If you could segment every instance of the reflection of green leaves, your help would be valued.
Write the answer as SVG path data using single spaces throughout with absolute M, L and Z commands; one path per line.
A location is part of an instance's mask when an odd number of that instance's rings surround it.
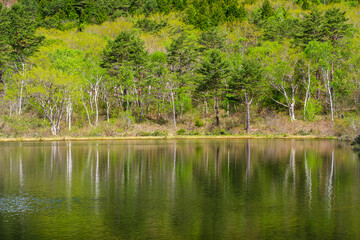
M 323 164 L 323 160 L 319 155 L 319 154 L 313 151 L 307 151 L 306 154 L 306 160 L 308 164 L 308 165 L 313 172 L 315 172 L 319 169 L 322 168 Z

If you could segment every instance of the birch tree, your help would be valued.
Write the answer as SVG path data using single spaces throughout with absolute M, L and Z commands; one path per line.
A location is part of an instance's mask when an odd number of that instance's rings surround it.
M 266 58 L 264 71 L 264 75 L 269 85 L 270 89 L 268 96 L 275 102 L 280 105 L 288 109 L 289 115 L 292 123 L 295 119 L 295 112 L 296 94 L 298 89 L 301 82 L 295 75 L 295 67 L 297 63 L 301 57 L 301 55 L 297 49 L 291 49 L 289 42 L 285 42 L 281 45 L 275 42 L 273 43 L 266 43 L 266 48 L 268 48 L 269 53 Z M 274 90 L 281 95 L 279 98 L 274 97 L 270 91 Z
M 66 108 L 67 100 L 77 95 L 78 95 L 78 87 L 80 84 L 77 78 L 53 68 L 34 67 L 29 73 L 30 77 L 28 92 L 31 97 L 31 104 L 42 114 L 49 120 L 51 132 L 54 136 L 58 135 L 60 131 L 60 124 Z

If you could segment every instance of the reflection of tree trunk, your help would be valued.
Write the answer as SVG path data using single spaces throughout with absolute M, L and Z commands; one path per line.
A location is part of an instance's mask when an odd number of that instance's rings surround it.
M 331 161 L 331 167 L 329 179 L 328 188 L 328 198 L 329 210 L 331 210 L 332 206 L 333 195 L 334 189 L 333 183 L 334 173 L 334 149 L 332 150 Z
M 110 177 L 110 152 L 109 143 L 107 146 L 107 176 L 109 180 Z
M 96 148 L 96 160 L 95 177 L 95 199 L 98 200 L 100 193 L 100 178 L 99 161 L 99 148 L 97 143 Z M 99 210 L 98 201 L 96 201 L 95 206 L 95 210 L 97 215 Z
M 293 147 L 291 148 L 289 164 L 288 165 L 285 172 L 285 185 L 287 185 L 288 180 L 290 173 L 292 173 L 293 179 L 293 186 L 295 186 L 296 174 L 295 157 L 295 150 Z
M 217 153 L 216 158 L 217 170 L 216 175 L 217 173 L 217 179 L 219 176 L 219 152 L 220 150 L 219 149 L 221 148 L 217 147 Z
M 305 166 L 306 180 L 308 187 L 309 203 L 309 208 L 311 209 L 312 192 L 312 182 L 311 169 L 308 165 L 307 154 L 306 156 L 306 151 L 304 151 L 304 158 Z
M 250 168 L 251 158 L 250 154 L 251 156 L 250 147 L 250 139 L 248 139 L 247 142 L 247 163 L 246 174 L 246 178 L 247 182 L 250 176 Z
M 246 113 L 247 117 L 246 118 L 246 132 L 249 133 L 250 131 L 250 105 L 252 101 L 253 100 L 249 100 L 249 97 L 247 92 L 245 92 L 245 97 Z
M 96 159 L 95 176 L 95 198 L 99 197 L 98 196 L 99 190 L 98 186 L 99 188 L 98 182 L 99 184 L 99 153 L 98 144 L 96 147 Z
M 216 96 L 215 100 L 215 104 L 216 116 L 216 124 L 219 128 L 220 123 L 219 120 L 219 106 L 218 99 Z
M 296 176 L 296 172 L 295 157 L 295 150 L 292 146 L 291 151 L 291 153 L 290 158 L 292 170 L 293 176 L 293 184 L 295 184 Z
M 177 147 L 175 142 L 174 147 L 174 154 L 173 159 L 174 157 L 173 163 L 174 161 L 173 171 L 172 178 L 173 186 L 175 186 L 175 182 L 176 168 L 176 163 Z
M 20 155 L 19 160 L 19 183 L 20 187 L 23 187 L 24 182 L 23 167 L 22 162 L 22 158 Z
M 67 151 L 67 180 L 66 178 L 67 186 L 67 196 L 69 200 L 71 198 L 71 194 L 72 176 L 72 159 L 71 146 L 71 142 L 68 142 Z M 69 205 L 70 207 L 70 202 Z

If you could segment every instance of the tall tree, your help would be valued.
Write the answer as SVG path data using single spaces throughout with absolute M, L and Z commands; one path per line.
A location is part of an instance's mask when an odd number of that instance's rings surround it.
M 27 58 L 37 51 L 39 46 L 45 38 L 42 36 L 36 36 L 36 24 L 35 20 L 30 17 L 26 12 L 26 8 L 18 4 L 14 4 L 7 14 L 8 21 L 7 32 L 4 33 L 8 35 L 8 41 L 11 48 L 11 52 L 12 60 L 17 64 L 23 64 Z
M 202 33 L 198 41 L 200 48 L 201 51 L 205 51 L 210 49 L 214 49 L 216 48 L 222 50 L 223 50 L 225 46 L 226 34 L 220 32 L 219 28 L 214 27 L 210 29 L 209 30 Z
M 225 88 L 225 80 L 228 76 L 230 71 L 229 67 L 230 65 L 228 61 L 220 50 L 216 49 L 213 49 L 206 52 L 199 67 L 197 71 L 201 76 L 198 87 L 198 91 L 205 92 L 203 91 L 208 91 L 211 96 L 215 98 L 216 122 L 216 126 L 220 126 L 219 113 L 219 100 L 222 95 Z
M 296 49 L 291 48 L 288 40 L 282 44 L 276 43 L 266 43 L 265 45 L 268 51 L 267 56 L 265 56 L 266 60 L 264 61 L 265 65 L 264 70 L 264 75 L 269 84 L 270 89 L 269 96 L 274 101 L 280 105 L 288 108 L 290 119 L 293 122 L 295 119 L 295 112 L 296 94 L 298 89 L 301 82 L 299 80 L 296 76 L 295 68 L 301 58 L 301 53 Z M 272 95 L 274 90 L 279 93 L 281 97 L 277 98 Z
M 334 47 L 336 45 L 338 41 L 351 32 L 352 28 L 350 24 L 347 23 L 348 19 L 345 16 L 346 13 L 341 11 L 339 8 L 334 8 L 326 11 L 326 12 L 323 19 L 322 26 L 321 30 L 324 37 L 324 41 L 331 41 L 331 43 Z
M 134 81 L 133 83 L 134 89 L 137 95 L 137 101 L 139 109 L 139 119 L 141 122 L 143 113 L 142 104 L 142 93 L 144 80 L 146 76 L 146 67 L 148 60 L 148 53 L 145 48 L 144 42 L 137 36 L 133 32 L 127 31 L 123 31 L 114 40 L 109 42 L 105 49 L 103 53 L 101 66 L 107 69 L 109 74 L 118 78 L 122 77 L 118 75 L 123 73 L 122 69 L 126 68 L 131 70 L 134 77 Z M 128 93 L 128 89 L 125 89 L 125 92 Z
M 310 12 L 311 13 L 303 15 L 303 20 L 300 25 L 300 29 L 297 32 L 295 38 L 297 41 L 298 45 L 299 45 L 303 48 L 305 48 L 307 44 L 311 41 L 323 41 L 324 31 L 322 30 L 322 26 L 324 18 L 322 13 L 316 9 L 315 9 Z
M 233 92 L 236 97 L 242 98 L 244 103 L 246 107 L 246 131 L 250 133 L 250 106 L 252 102 L 254 97 L 261 91 L 261 78 L 262 80 L 261 71 L 261 66 L 259 62 L 255 60 L 251 59 L 246 59 L 240 64 L 236 62 L 233 66 L 230 80 L 229 87 L 230 91 Z
M 173 103 L 173 107 L 174 125 L 176 125 L 176 118 L 177 114 L 175 113 L 176 109 L 175 103 L 177 99 L 181 97 L 179 92 L 184 92 L 185 87 L 191 85 L 192 78 L 196 67 L 196 62 L 198 54 L 197 50 L 196 39 L 194 35 L 190 35 L 185 32 L 178 37 L 172 40 L 169 46 L 166 48 L 167 52 L 167 65 L 169 70 L 171 74 L 166 78 L 168 87 L 170 89 L 171 99 Z M 183 102 L 179 100 L 180 104 L 180 118 L 182 115 L 183 109 Z

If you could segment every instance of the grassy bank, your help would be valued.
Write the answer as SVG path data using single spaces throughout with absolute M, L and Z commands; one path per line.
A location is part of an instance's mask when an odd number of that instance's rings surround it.
M 200 138 L 288 138 L 311 139 L 319 138 L 324 139 L 353 139 L 359 134 L 357 130 L 360 129 L 360 122 L 358 117 L 352 117 L 338 118 L 333 122 L 326 117 L 320 117 L 312 121 L 297 120 L 291 123 L 286 115 L 271 113 L 266 114 L 262 113 L 254 116 L 250 133 L 246 133 L 244 129 L 245 121 L 242 114 L 236 114 L 228 117 L 223 113 L 219 127 L 215 125 L 214 117 L 211 115 L 204 117 L 200 117 L 193 114 L 185 115 L 181 121 L 174 127 L 171 120 L 146 119 L 141 123 L 130 122 L 130 124 L 125 120 L 120 118 L 112 119 L 108 122 L 103 120 L 99 122 L 98 126 L 90 126 L 85 122 L 76 120 L 69 131 L 67 123 L 61 124 L 61 130 L 59 136 L 55 137 L 52 136 L 48 122 L 26 114 L 20 117 L 13 116 L 12 118 L 3 115 L 0 119 L 0 141 L 43 141 L 66 140 L 103 140 L 158 139 L 177 139 Z
M 38 141 L 92 141 L 97 140 L 95 141 L 104 140 L 166 140 L 189 139 L 339 139 L 336 137 L 332 137 L 306 136 L 301 136 L 291 135 L 287 136 L 271 135 L 256 136 L 252 135 L 229 135 L 225 136 L 221 135 L 215 136 L 200 135 L 196 136 L 179 136 L 175 135 L 173 136 L 154 136 L 146 137 L 142 136 L 126 137 L 58 137 L 36 138 L 20 138 L 22 137 L 16 138 L 0 138 L 0 142 L 17 142 L 21 141 L 25 142 Z

